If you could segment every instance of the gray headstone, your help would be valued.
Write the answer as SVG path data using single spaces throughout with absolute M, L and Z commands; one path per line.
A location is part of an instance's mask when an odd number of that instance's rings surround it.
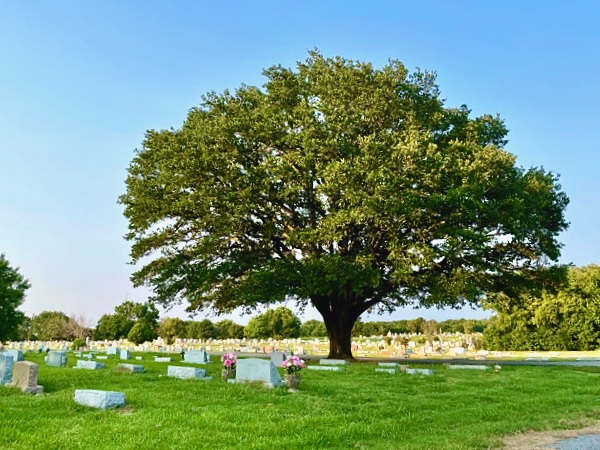
M 206 373 L 205 369 L 201 369 L 193 367 L 168 366 L 168 370 L 167 377 L 173 377 L 183 379 L 213 379 L 205 377 Z
M 116 407 L 121 407 L 125 405 L 125 394 L 120 392 L 116 392 L 97 390 L 75 390 L 75 402 L 81 405 L 88 406 L 96 408 L 105 409 Z
M 13 369 L 12 381 L 11 385 L 17 387 L 21 388 L 22 391 L 35 394 L 43 392 L 43 386 L 37 385 L 38 371 L 38 365 L 29 361 L 21 361 L 14 364 Z
M 477 370 L 486 370 L 490 369 L 490 366 L 486 365 L 448 365 L 447 368 L 452 369 L 458 369 Z
M 397 373 L 397 370 L 393 368 L 375 368 L 375 372 L 384 373 L 394 374 Z
M 7 349 L 5 353 L 12 356 L 13 358 L 13 363 L 15 363 L 20 361 L 24 361 L 24 356 L 23 352 L 17 349 Z
M 171 357 L 161 357 L 155 356 L 154 359 L 155 362 L 171 362 Z
M 95 361 L 77 360 L 76 366 L 72 367 L 75 369 L 80 369 L 95 370 L 104 369 L 106 364 Z
M 184 361 L 188 363 L 205 364 L 210 362 L 210 357 L 206 352 L 198 350 L 189 350 L 184 353 Z
M 277 351 L 275 351 L 271 353 L 270 361 L 277 367 L 281 367 L 282 364 L 285 359 L 286 361 L 286 354 L 283 352 Z
M 416 374 L 429 375 L 433 375 L 434 373 L 434 371 L 430 369 L 414 369 L 408 368 L 404 371 L 408 374 Z
M 325 365 L 348 365 L 349 363 L 348 361 L 336 359 L 320 359 L 319 363 Z
M 391 362 L 380 362 L 378 365 L 378 366 L 383 367 L 397 368 L 401 366 L 400 365 L 399 363 Z
M 336 371 L 338 372 L 343 371 L 343 368 L 338 366 L 331 366 L 319 365 L 321 366 L 315 365 L 311 365 L 313 366 L 307 366 L 307 369 L 311 370 L 326 371 Z
M 121 350 L 120 353 L 120 360 L 126 360 L 131 359 L 131 355 L 129 351 L 127 350 Z
M 118 351 L 117 347 L 112 346 L 108 346 L 106 350 L 107 355 L 117 355 Z
M 236 365 L 236 376 L 235 380 L 227 380 L 233 382 L 247 382 L 258 381 L 262 382 L 269 387 L 275 387 L 285 385 L 279 373 L 274 365 L 271 361 L 257 358 L 246 358 L 244 359 L 238 359 Z
M 46 357 L 45 356 L 46 365 L 52 367 L 65 367 L 67 360 L 67 356 L 66 352 L 62 351 L 49 351 Z
M 117 368 L 120 368 L 128 370 L 133 373 L 140 373 L 144 372 L 144 366 L 140 365 L 130 364 L 125 363 L 122 363 L 118 364 Z
M 7 384 L 11 382 L 12 378 L 13 356 L 3 352 L 4 353 L 0 353 L 0 384 Z

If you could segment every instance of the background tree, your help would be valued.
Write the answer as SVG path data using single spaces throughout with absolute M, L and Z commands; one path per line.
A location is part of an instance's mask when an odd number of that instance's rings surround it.
M 244 326 L 238 324 L 229 319 L 225 319 L 216 323 L 217 333 L 217 338 L 222 339 L 234 338 L 235 339 L 242 339 L 244 336 Z
M 30 286 L 29 282 L 18 272 L 18 268 L 11 267 L 4 254 L 0 254 L 0 341 L 3 341 L 17 338 L 19 325 L 23 322 L 25 315 L 17 309 L 23 302 L 25 298 L 25 292 Z
M 403 306 L 448 306 L 477 305 L 496 294 L 512 297 L 519 291 L 554 281 L 562 271 L 551 264 L 561 255 L 556 236 L 568 226 L 563 216 L 568 200 L 553 174 L 537 168 L 526 170 L 515 165 L 516 157 L 505 150 L 507 130 L 500 118 L 487 115 L 471 119 L 468 107 L 446 108 L 431 72 L 410 73 L 396 60 L 377 70 L 371 64 L 324 56 L 314 52 L 294 70 L 275 65 L 264 72 L 267 79 L 263 89 L 245 85 L 233 92 L 207 94 L 199 107 L 191 109 L 183 128 L 149 132 L 129 167 L 126 193 L 120 197 L 128 220 L 133 264 L 152 255 L 153 259 L 131 277 L 135 285 L 150 285 L 154 300 L 167 304 L 188 301 L 190 312 L 210 308 L 222 313 L 295 299 L 301 308 L 311 303 L 322 315 L 330 340 L 330 358 L 351 358 L 351 329 L 361 314 L 371 310 L 390 311 Z
M 440 329 L 438 322 L 432 319 L 431 320 L 427 320 L 423 322 L 422 328 L 424 334 L 432 338 L 439 333 L 439 329 Z
M 250 320 L 244 331 L 246 337 L 255 338 L 272 338 L 276 339 L 295 338 L 299 337 L 301 332 L 301 320 L 288 308 L 282 306 L 277 308 L 268 310 L 264 313 L 254 317 Z
M 322 337 L 327 336 L 327 331 L 325 326 L 323 322 L 318 320 L 309 320 L 301 324 L 301 336 L 306 337 Z
M 486 345 L 491 350 L 548 350 L 552 351 L 569 350 L 577 351 L 594 350 L 600 348 L 600 266 L 591 265 L 581 268 L 570 268 L 568 275 L 568 283 L 557 291 L 545 291 L 538 295 L 525 294 L 516 299 L 497 306 L 499 312 L 492 319 L 484 334 Z
M 116 306 L 114 314 L 106 314 L 101 317 L 94 331 L 94 337 L 99 340 L 110 339 L 110 340 L 126 338 L 136 322 L 145 323 L 152 331 L 155 338 L 157 335 L 159 313 L 155 305 L 149 301 L 145 303 L 138 303 L 126 301 L 120 305 Z
M 201 321 L 192 321 L 188 322 L 187 327 L 187 337 L 193 339 L 203 339 L 201 340 L 213 339 L 217 337 L 220 332 L 210 319 L 204 319 Z
M 158 335 L 165 340 L 168 344 L 172 344 L 176 338 L 185 338 L 187 334 L 187 324 L 181 319 L 176 317 L 174 318 L 169 318 L 167 317 L 158 323 Z
M 146 322 L 137 322 L 131 329 L 127 336 L 128 341 L 138 345 L 153 340 L 155 336 L 155 333 Z
M 68 331 L 68 317 L 63 312 L 57 311 L 43 311 L 39 314 L 32 317 L 31 324 L 31 335 L 33 339 L 40 340 L 64 340 L 69 338 Z

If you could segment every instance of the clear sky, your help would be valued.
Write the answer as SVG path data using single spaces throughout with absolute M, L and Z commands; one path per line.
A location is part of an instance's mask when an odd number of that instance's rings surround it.
M 22 309 L 29 314 L 58 309 L 68 314 L 83 314 L 94 321 L 125 300 L 146 301 L 147 291 L 133 288 L 128 278 L 133 268 L 127 264 L 130 245 L 122 238 L 128 227 L 116 198 L 124 192 L 127 167 L 146 130 L 181 126 L 189 109 L 199 104 L 202 93 L 238 87 L 241 83 L 262 85 L 261 69 L 280 63 L 290 67 L 307 57 L 307 50 L 317 48 L 325 55 L 370 61 L 381 67 L 389 58 L 401 60 L 408 68 L 434 69 L 448 106 L 468 105 L 475 114 L 500 113 L 510 130 L 508 150 L 517 155 L 520 166 L 543 166 L 561 174 L 561 184 L 571 200 L 567 213 L 571 228 L 560 237 L 564 245 L 562 261 L 582 265 L 600 262 L 600 189 L 598 136 L 600 121 L 600 1 L 570 1 L 351 1 L 113 1 L 91 2 L 55 0 L 51 2 L 0 0 L 0 250 L 33 284 Z M 480 317 L 488 313 L 473 311 L 410 310 L 370 319 Z M 319 317 L 313 312 L 307 312 L 302 319 Z

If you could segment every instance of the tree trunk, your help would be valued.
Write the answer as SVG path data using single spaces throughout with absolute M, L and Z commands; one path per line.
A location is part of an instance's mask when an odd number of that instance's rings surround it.
M 351 335 L 352 329 L 357 318 L 352 318 L 340 313 L 337 318 L 333 315 L 324 319 L 330 342 L 330 348 L 328 358 L 333 359 L 342 359 L 349 360 L 353 359 L 351 348 Z

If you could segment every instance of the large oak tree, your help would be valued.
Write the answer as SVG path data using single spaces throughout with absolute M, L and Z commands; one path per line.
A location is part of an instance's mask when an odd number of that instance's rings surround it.
M 189 311 L 211 308 L 219 312 L 293 300 L 301 307 L 311 304 L 322 314 L 330 340 L 330 357 L 351 358 L 351 327 L 366 310 L 390 311 L 408 305 L 427 307 L 478 305 L 492 293 L 517 291 L 552 279 L 561 248 L 556 236 L 567 227 L 563 214 L 569 198 L 561 191 L 555 175 L 538 168 L 524 169 L 516 165 L 515 156 L 504 150 L 507 131 L 501 119 L 487 115 L 471 119 L 468 107 L 446 108 L 431 72 L 410 72 L 396 60 L 377 70 L 370 64 L 312 53 L 294 69 L 275 66 L 265 70 L 266 82 L 262 88 L 243 85 L 234 92 L 207 93 L 200 106 L 191 109 L 181 129 L 148 131 L 129 168 L 126 193 L 119 198 L 129 222 L 132 263 L 146 262 L 132 277 L 135 284 L 151 286 L 156 300 L 165 304 L 189 302 Z

